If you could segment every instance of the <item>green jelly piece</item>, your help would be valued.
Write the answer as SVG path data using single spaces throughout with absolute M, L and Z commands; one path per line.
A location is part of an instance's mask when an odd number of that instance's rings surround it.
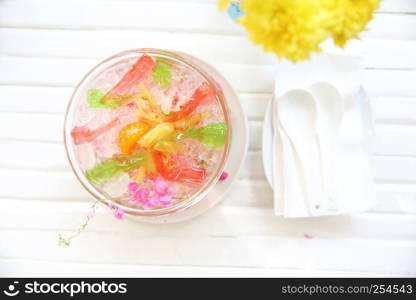
M 89 106 L 93 108 L 97 108 L 102 107 L 102 104 L 100 102 L 100 100 L 104 97 L 104 93 L 97 89 L 89 89 L 87 93 L 87 99 Z
M 93 108 L 115 108 L 121 106 L 125 104 L 125 102 L 120 99 L 114 99 L 110 98 L 103 101 L 104 99 L 105 94 L 98 89 L 90 89 L 87 93 L 87 101 L 89 106 Z
M 160 61 L 156 61 L 156 66 L 152 74 L 153 80 L 159 84 L 159 86 L 165 89 L 170 87 L 170 83 L 172 76 L 170 68 L 168 65 Z
M 137 155 L 119 155 L 106 160 L 96 164 L 93 168 L 89 169 L 86 173 L 87 179 L 93 183 L 98 184 L 102 183 L 114 177 L 123 173 L 129 172 L 140 167 L 145 158 L 144 154 L 139 154 Z
M 192 128 L 186 131 L 184 134 L 185 137 L 193 138 L 199 140 L 206 145 L 210 147 L 213 147 L 218 149 L 222 148 L 225 144 L 226 139 L 227 127 L 225 123 L 216 123 L 214 124 L 210 124 L 206 126 L 199 128 Z

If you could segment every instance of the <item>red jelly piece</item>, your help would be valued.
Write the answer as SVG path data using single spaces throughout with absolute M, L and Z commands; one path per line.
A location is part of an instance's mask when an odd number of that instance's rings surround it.
M 180 110 L 171 114 L 165 121 L 174 122 L 184 118 L 190 115 L 199 105 L 211 103 L 211 102 L 215 101 L 215 92 L 211 86 L 206 82 L 204 82 L 195 90 L 191 98 L 186 104 L 182 106 Z
M 175 176 L 179 182 L 190 184 L 200 184 L 202 183 L 204 179 L 206 174 L 206 170 L 203 168 L 175 168 Z
M 75 144 L 80 144 L 90 142 L 92 141 L 104 133 L 120 123 L 119 119 L 115 118 L 110 122 L 96 129 L 92 130 L 87 127 L 88 126 L 75 127 L 71 132 L 71 134 L 73 138 Z
M 136 61 L 130 69 L 116 85 L 107 93 L 105 97 L 123 96 L 127 96 L 133 94 L 137 88 L 140 82 L 144 80 L 149 77 L 155 67 L 155 62 L 151 57 L 147 55 L 143 55 Z
M 202 168 L 184 167 L 180 167 L 174 166 L 176 167 L 169 168 L 164 161 L 164 155 L 160 152 L 154 152 L 154 159 L 157 170 L 160 176 L 169 181 L 181 182 L 181 183 L 193 185 L 202 183 L 206 175 L 206 169 Z

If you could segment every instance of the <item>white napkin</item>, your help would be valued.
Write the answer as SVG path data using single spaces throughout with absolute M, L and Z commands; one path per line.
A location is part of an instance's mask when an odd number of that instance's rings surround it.
M 374 189 L 370 165 L 367 126 L 364 121 L 365 113 L 362 108 L 365 103 L 360 103 L 357 99 L 364 99 L 360 93 L 360 77 L 362 65 L 362 58 L 358 56 L 325 54 L 314 57 L 306 62 L 294 64 L 287 62 L 280 63 L 277 67 L 273 108 L 273 120 L 275 128 L 279 128 L 279 122 L 276 110 L 277 103 L 279 96 L 291 89 L 298 88 L 306 89 L 315 82 L 326 81 L 336 86 L 344 97 L 345 105 L 345 110 L 341 127 L 334 145 L 334 162 L 332 166 L 333 181 L 330 188 L 336 196 L 336 201 L 334 207 L 325 207 L 319 215 L 335 215 L 366 210 L 374 200 Z M 273 139 L 273 181 L 275 214 L 287 217 L 310 217 L 311 214 L 302 191 L 302 175 L 299 171 L 298 160 L 288 139 L 283 130 L 274 130 Z
M 363 61 L 362 57 L 358 56 L 352 56 L 328 54 L 321 54 L 323 55 L 313 56 L 310 60 L 295 64 L 288 61 L 284 61 L 278 64 L 275 80 L 275 96 L 278 96 L 290 89 L 297 88 L 307 88 L 313 83 L 321 81 L 326 81 L 336 86 L 344 96 L 348 106 L 353 104 L 353 99 L 359 90 L 361 82 L 361 72 Z

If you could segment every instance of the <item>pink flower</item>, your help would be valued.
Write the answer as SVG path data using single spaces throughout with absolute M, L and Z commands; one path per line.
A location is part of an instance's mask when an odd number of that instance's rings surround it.
M 142 188 L 138 190 L 139 185 L 135 182 L 130 182 L 128 185 L 128 190 L 130 193 L 130 198 L 129 202 L 132 204 L 134 204 L 138 202 L 142 202 L 146 201 L 148 195 L 148 191 L 147 190 Z
M 172 197 L 173 199 L 174 194 L 169 188 L 169 186 L 167 182 L 161 179 L 156 179 L 154 182 L 154 190 L 151 196 L 149 195 L 149 191 L 145 189 L 141 189 L 135 193 L 135 200 L 141 202 L 144 210 L 149 210 L 159 206 L 166 207 L 171 206 L 173 203 Z
M 160 198 L 159 200 L 162 206 L 167 207 L 171 206 L 173 204 L 172 195 L 165 195 L 161 197 Z
M 160 195 L 155 192 L 150 198 L 151 199 L 149 199 L 147 204 L 152 207 L 159 206 L 161 204 L 159 199 Z
M 132 193 L 134 193 L 138 188 L 138 184 L 135 182 L 130 182 L 128 185 L 128 191 Z
M 142 206 L 143 210 L 151 210 L 153 208 L 153 204 L 152 206 L 148 200 L 147 202 L 143 203 Z
M 116 208 L 114 214 L 115 218 L 120 220 L 124 218 L 124 211 L 120 208 Z
M 164 194 L 168 193 L 169 189 L 168 183 L 165 181 L 160 179 L 156 179 L 154 182 L 154 185 L 156 193 L 160 194 Z
M 141 202 L 142 203 L 146 202 L 148 200 L 149 192 L 147 189 L 141 188 L 134 195 L 136 200 Z
M 226 171 L 222 171 L 224 172 L 222 173 L 219 179 L 219 181 L 223 181 L 227 179 L 229 175 Z

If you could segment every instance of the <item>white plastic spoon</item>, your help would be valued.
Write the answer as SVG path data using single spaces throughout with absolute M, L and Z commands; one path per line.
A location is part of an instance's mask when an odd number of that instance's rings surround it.
M 311 93 L 305 90 L 295 89 L 287 92 L 278 98 L 278 110 L 280 122 L 284 131 L 291 142 L 298 156 L 304 180 L 304 197 L 312 215 L 318 215 L 322 210 L 322 206 L 326 200 L 323 198 L 321 181 L 319 180 L 320 174 L 319 154 L 317 146 L 316 132 L 317 114 L 317 109 L 315 101 Z
M 272 145 L 273 152 L 272 159 L 273 184 L 274 200 L 274 205 L 275 213 L 280 213 L 284 215 L 285 200 L 288 198 L 286 194 L 287 188 L 286 189 L 287 182 L 286 167 L 285 165 L 286 161 L 285 157 L 287 153 L 287 148 L 288 146 L 284 138 L 277 112 L 277 101 L 273 97 L 271 106 L 272 114 L 272 124 L 273 128 Z M 279 149 L 279 143 L 281 146 Z
M 309 209 L 304 200 L 304 193 L 303 189 L 299 189 L 299 185 L 302 185 L 303 179 L 298 167 L 299 163 L 293 148 L 280 123 L 278 115 L 278 101 L 274 97 L 271 107 L 271 115 L 273 129 L 272 142 L 272 149 L 273 153 L 271 161 L 272 161 L 272 181 L 274 193 L 274 202 L 275 214 L 287 217 L 300 216 L 305 216 L 309 215 Z
M 325 82 L 320 82 L 313 84 L 310 88 L 310 90 L 315 99 L 317 106 L 317 127 L 316 127 L 320 150 L 320 157 L 322 174 L 321 174 L 323 190 L 328 194 L 329 203 L 329 207 L 336 209 L 336 196 L 333 191 L 334 190 L 333 175 L 331 168 L 333 164 L 333 149 L 334 141 L 337 135 L 341 125 L 344 111 L 344 101 L 342 96 L 336 87 L 329 83 Z

